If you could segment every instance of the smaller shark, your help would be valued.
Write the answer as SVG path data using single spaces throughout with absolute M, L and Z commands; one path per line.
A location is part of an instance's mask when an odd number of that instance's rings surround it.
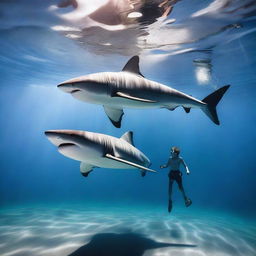
M 140 169 L 142 176 L 145 176 L 146 172 L 155 172 L 157 171 L 147 168 L 151 165 L 149 159 L 139 150 L 134 146 L 133 139 L 133 133 L 130 131 L 124 134 L 119 138 L 114 137 L 103 134 L 85 131 L 69 130 L 49 130 L 44 133 L 50 141 L 56 146 L 57 146 L 60 153 L 67 157 L 81 162 L 80 169 L 81 174 L 85 177 L 96 167 L 118 169 Z
M 139 57 L 134 55 L 127 63 L 121 72 L 107 72 L 97 73 L 75 78 L 68 80 L 58 85 L 58 88 L 70 94 L 75 98 L 82 101 L 96 104 L 103 105 L 105 112 L 115 127 L 120 128 L 123 114 L 123 108 L 136 108 L 140 109 L 149 108 L 165 108 L 169 110 L 173 110 L 181 105 L 188 114 L 191 108 L 200 108 L 215 124 L 220 125 L 216 110 L 216 107 L 222 97 L 229 87 L 229 85 L 223 86 L 205 98 L 201 101 L 193 97 L 165 85 L 146 79 L 141 73 L 139 67 Z

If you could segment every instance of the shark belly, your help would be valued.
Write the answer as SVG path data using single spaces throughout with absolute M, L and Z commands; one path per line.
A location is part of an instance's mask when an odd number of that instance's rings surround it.
M 98 94 L 90 92 L 75 92 L 71 95 L 75 98 L 81 101 L 93 104 L 102 105 L 106 105 L 111 106 L 117 108 L 139 108 L 143 109 L 148 108 L 157 108 L 161 107 L 162 104 L 160 102 L 152 103 L 148 103 L 132 100 L 127 99 L 119 97 L 113 95 L 113 96 L 106 94 Z
M 58 146 L 58 152 L 67 157 L 78 161 L 91 163 L 96 161 L 101 158 L 103 154 L 103 150 L 99 149 L 101 148 L 87 147 L 83 147 L 75 144 L 69 143 L 65 143 Z
M 113 98 L 111 99 L 110 99 L 108 104 L 106 105 L 112 106 L 118 108 L 123 108 L 140 109 L 148 109 L 155 108 L 159 108 L 163 105 L 160 103 L 149 103 L 141 102 L 133 100 L 118 98 Z
M 109 159 L 105 157 L 100 157 L 102 158 L 93 159 L 93 164 L 91 158 L 91 164 L 94 166 L 103 168 L 116 169 L 136 169 L 136 168 L 130 165 L 125 164 L 120 162 Z
M 102 105 L 106 104 L 106 102 L 109 102 L 109 98 L 111 98 L 106 94 L 100 94 L 92 92 L 84 92 L 79 91 L 72 93 L 72 96 L 77 99 L 84 102 L 95 104 Z

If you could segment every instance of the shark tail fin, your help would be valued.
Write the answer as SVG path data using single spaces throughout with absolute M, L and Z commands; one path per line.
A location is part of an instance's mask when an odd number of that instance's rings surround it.
M 216 124 L 218 125 L 220 124 L 217 113 L 216 108 L 217 105 L 223 96 L 230 86 L 231 85 L 225 85 L 212 93 L 202 100 L 203 102 L 207 104 L 206 106 L 202 108 L 202 109 L 207 116 Z

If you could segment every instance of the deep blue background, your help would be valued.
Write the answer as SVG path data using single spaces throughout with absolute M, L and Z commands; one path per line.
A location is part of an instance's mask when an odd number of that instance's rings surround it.
M 165 204 L 167 200 L 167 170 L 159 170 L 159 166 L 168 160 L 170 147 L 175 145 L 181 148 L 181 155 L 187 163 L 191 171 L 191 176 L 184 176 L 184 185 L 195 206 L 217 208 L 244 214 L 255 214 L 256 209 L 255 188 L 256 174 L 255 167 L 256 117 L 255 88 L 256 78 L 255 69 L 256 61 L 255 46 L 256 36 L 255 32 L 216 48 L 211 58 L 213 69 L 211 82 L 207 85 L 199 85 L 195 78 L 195 67 L 192 60 L 202 56 L 196 52 L 166 57 L 151 65 L 141 57 L 141 70 L 145 77 L 165 84 L 201 99 L 216 89 L 226 84 L 232 85 L 218 106 L 218 110 L 221 126 L 216 126 L 198 109 L 192 109 L 190 114 L 186 114 L 181 107 L 172 112 L 164 109 L 154 110 L 132 110 L 126 109 L 121 129 L 114 128 L 106 116 L 102 107 L 79 102 L 56 88 L 57 84 L 68 78 L 93 72 L 107 71 L 119 71 L 130 57 L 116 55 L 110 56 L 88 55 L 75 44 L 52 31 L 29 28 L 12 31 L 1 29 L 1 52 L 0 123 L 1 127 L 0 138 L 1 171 L 0 180 L 0 202 L 2 206 L 29 203 L 61 202 L 102 203 L 115 203 L 146 204 L 158 205 Z M 149 174 L 141 179 L 139 171 L 100 169 L 96 168 L 86 180 L 79 172 L 79 163 L 60 155 L 44 135 L 44 131 L 50 129 L 77 129 L 109 134 L 118 137 L 128 130 L 134 131 L 134 144 L 152 160 L 152 168 L 160 171 L 156 174 Z M 37 57 L 47 61 L 27 59 L 24 55 L 32 53 L 32 48 Z M 57 45 L 63 54 L 53 53 L 49 50 Z M 175 191 L 175 201 L 182 203 L 182 197 Z M 53 40 L 53 46 L 48 42 Z M 67 46 L 70 52 L 65 52 Z M 84 53 L 81 59 L 78 55 Z M 33 46 L 37 45 L 36 51 Z

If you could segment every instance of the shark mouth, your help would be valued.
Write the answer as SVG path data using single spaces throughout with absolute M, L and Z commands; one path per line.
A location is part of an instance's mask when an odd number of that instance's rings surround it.
M 72 146 L 76 146 L 76 144 L 72 143 L 63 143 L 59 145 L 58 148 L 63 148 Z
M 82 91 L 78 89 L 75 89 L 71 91 L 71 94 Z

